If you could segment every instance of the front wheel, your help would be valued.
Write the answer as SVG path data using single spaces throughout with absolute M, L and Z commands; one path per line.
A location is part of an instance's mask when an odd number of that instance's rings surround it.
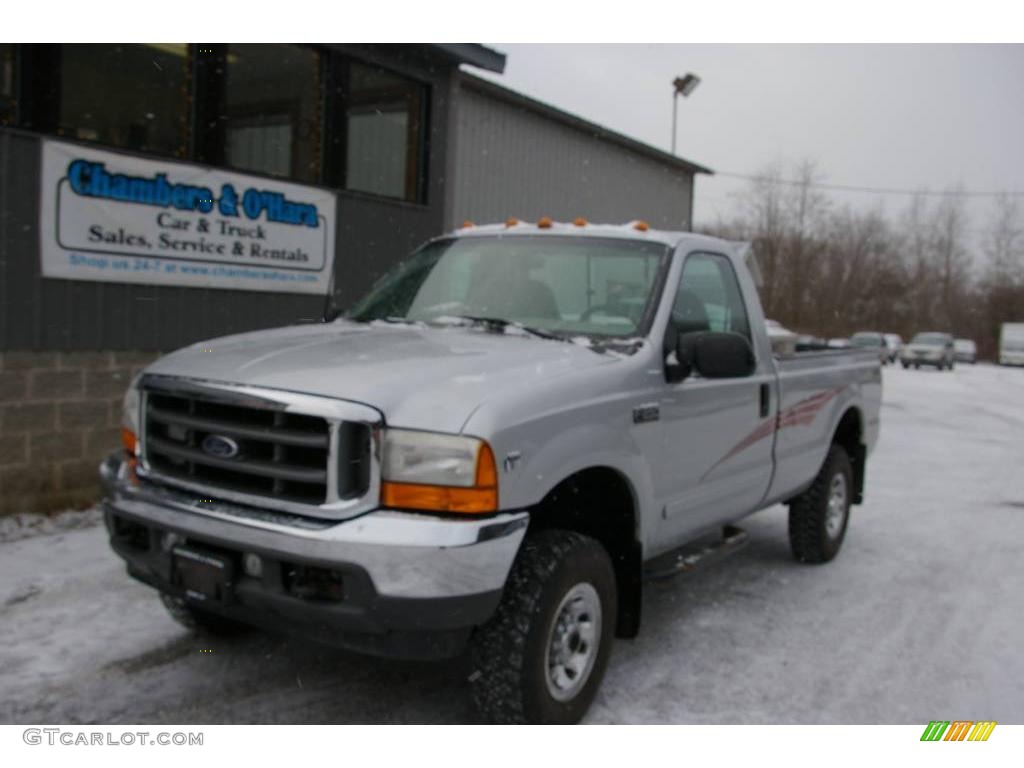
M 596 540 L 575 532 L 548 529 L 529 536 L 515 562 L 497 612 L 473 637 L 471 648 L 474 671 L 470 678 L 474 700 L 481 715 L 490 722 L 507 723 L 573 724 L 579 721 L 589 708 L 603 676 L 613 640 L 617 609 L 617 592 L 613 567 L 607 552 Z
M 829 561 L 838 554 L 846 532 L 853 489 L 853 478 L 852 465 L 846 452 L 840 445 L 832 444 L 825 460 L 811 487 L 790 504 L 789 519 L 789 534 L 792 552 L 797 561 L 807 563 L 821 563 Z

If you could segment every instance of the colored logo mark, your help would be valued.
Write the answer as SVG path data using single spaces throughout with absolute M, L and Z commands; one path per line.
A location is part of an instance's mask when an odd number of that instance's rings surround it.
M 987 741 L 997 724 L 997 721 L 931 721 L 925 729 L 920 741 Z

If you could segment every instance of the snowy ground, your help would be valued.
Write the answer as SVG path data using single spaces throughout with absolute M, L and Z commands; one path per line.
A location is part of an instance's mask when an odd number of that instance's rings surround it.
M 886 370 L 882 438 L 869 464 L 867 504 L 855 509 L 842 554 L 828 566 L 799 566 L 789 556 L 783 507 L 770 509 L 747 520 L 751 545 L 704 572 L 649 586 L 645 594 L 645 624 L 638 640 L 618 642 L 589 722 L 752 723 L 913 723 L 961 719 L 1024 723 L 1024 393 L 1024 371 L 980 365 L 949 372 Z M 258 634 L 204 645 L 169 620 L 150 590 L 130 580 L 106 545 L 103 527 L 49 533 L 0 544 L 0 722 L 291 722 L 302 723 L 471 721 L 464 660 L 440 664 L 400 663 L 370 659 L 296 640 Z

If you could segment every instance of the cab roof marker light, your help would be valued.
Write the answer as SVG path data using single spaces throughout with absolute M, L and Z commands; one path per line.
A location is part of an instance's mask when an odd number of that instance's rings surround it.
M 472 228 L 475 226 L 473 221 L 467 219 L 462 223 L 462 227 L 461 228 L 465 229 Z
M 647 232 L 650 228 L 648 222 L 641 220 L 636 220 L 632 225 L 635 230 L 643 232 Z
M 581 216 L 576 218 L 573 222 L 575 226 L 580 227 L 584 227 L 588 225 L 587 219 Z
M 505 222 L 505 226 L 510 228 L 516 226 L 520 223 L 519 219 L 512 217 L 508 217 Z
M 541 229 L 547 229 L 551 228 L 553 223 L 550 217 L 546 216 L 542 216 L 537 222 L 537 227 Z

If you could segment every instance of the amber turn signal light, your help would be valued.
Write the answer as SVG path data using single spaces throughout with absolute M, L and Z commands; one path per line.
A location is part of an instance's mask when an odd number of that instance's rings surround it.
M 134 456 L 137 454 L 137 438 L 134 432 L 127 428 L 121 428 L 121 441 L 125 450 L 129 455 Z
M 472 514 L 484 514 L 496 512 L 498 508 L 497 472 L 493 452 L 485 442 L 478 453 L 474 485 L 470 487 L 461 487 L 404 483 L 384 481 L 381 485 L 381 505 L 389 508 Z

